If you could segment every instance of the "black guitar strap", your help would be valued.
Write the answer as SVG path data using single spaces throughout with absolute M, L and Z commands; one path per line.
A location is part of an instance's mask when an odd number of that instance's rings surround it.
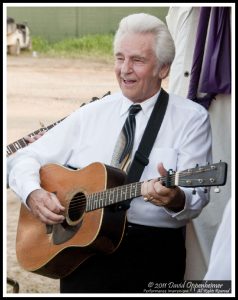
M 152 112 L 146 127 L 140 143 L 138 148 L 135 154 L 129 170 L 127 175 L 125 183 L 131 183 L 139 181 L 145 167 L 149 162 L 149 156 L 156 138 L 158 134 L 160 128 L 165 114 L 168 102 L 169 95 L 166 91 L 161 88 L 161 90 Z M 123 202 L 123 208 L 127 208 L 128 208 L 131 200 Z M 126 207 L 125 206 L 126 203 Z

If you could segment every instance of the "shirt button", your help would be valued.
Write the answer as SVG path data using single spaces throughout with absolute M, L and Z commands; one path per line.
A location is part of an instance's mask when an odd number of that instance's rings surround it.
M 188 77 L 189 76 L 189 72 L 187 71 L 185 71 L 184 74 L 185 77 Z

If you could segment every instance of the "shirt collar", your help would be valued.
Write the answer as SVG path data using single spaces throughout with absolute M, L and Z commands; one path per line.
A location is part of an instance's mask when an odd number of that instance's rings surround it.
M 140 104 L 142 108 L 142 111 L 144 114 L 149 116 L 153 108 L 160 93 L 161 89 L 155 94 L 155 95 L 148 99 L 140 103 L 136 103 L 136 104 Z M 124 96 L 122 94 L 122 103 L 120 112 L 120 116 L 121 116 L 128 113 L 129 107 L 134 104 L 133 102 Z

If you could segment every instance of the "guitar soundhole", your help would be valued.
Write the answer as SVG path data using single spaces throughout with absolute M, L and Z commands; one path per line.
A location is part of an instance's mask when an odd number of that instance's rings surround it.
M 86 199 L 85 195 L 81 192 L 77 193 L 76 193 L 70 202 L 68 210 L 68 216 L 71 221 L 74 222 L 80 219 L 83 215 L 85 211 L 86 207 Z

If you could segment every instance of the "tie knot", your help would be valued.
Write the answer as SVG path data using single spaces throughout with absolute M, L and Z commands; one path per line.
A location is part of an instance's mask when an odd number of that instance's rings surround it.
M 129 109 L 129 115 L 135 115 L 142 109 L 141 105 L 131 105 Z

